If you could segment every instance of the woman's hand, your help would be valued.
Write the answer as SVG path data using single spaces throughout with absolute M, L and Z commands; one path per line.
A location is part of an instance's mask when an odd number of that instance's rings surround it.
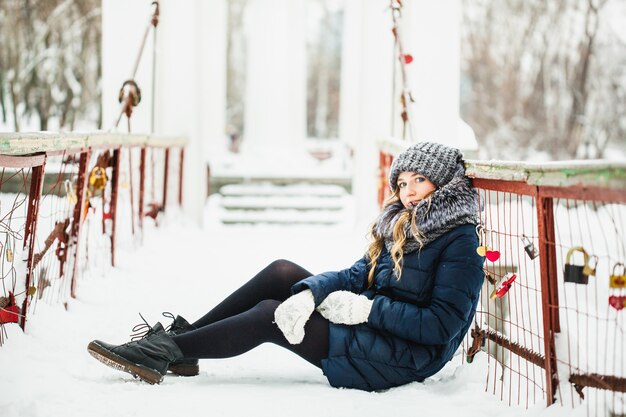
M 336 324 L 354 325 L 367 322 L 373 301 L 362 295 L 358 295 L 348 291 L 336 291 L 329 294 L 323 302 L 317 307 L 317 311 L 328 320 Z
M 274 313 L 275 322 L 290 344 L 300 344 L 305 336 L 304 327 L 313 312 L 315 308 L 315 303 L 313 294 L 311 290 L 307 289 L 290 297 L 278 306 Z

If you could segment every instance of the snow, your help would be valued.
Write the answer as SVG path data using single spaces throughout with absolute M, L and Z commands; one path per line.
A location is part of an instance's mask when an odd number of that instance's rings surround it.
M 232 184 L 220 187 L 220 192 L 211 195 L 207 203 L 207 209 L 213 213 L 208 221 L 215 222 L 232 223 L 236 222 L 253 223 L 297 223 L 338 224 L 342 223 L 347 227 L 354 226 L 354 198 L 341 186 L 329 184 L 317 184 L 297 183 L 278 186 L 267 182 Z
M 350 163 L 350 158 L 346 157 L 345 150 L 340 147 L 330 148 L 333 156 L 326 160 L 320 161 L 311 156 L 309 152 L 323 149 L 303 143 L 301 147 L 286 149 L 273 148 L 269 146 L 262 150 L 247 149 L 237 155 L 229 152 L 213 152 L 209 161 L 212 176 L 241 178 L 243 172 L 246 178 L 280 178 L 307 179 L 311 178 L 328 179 L 349 179 L 352 174 L 352 167 Z M 303 151 L 308 146 L 308 152 Z
M 90 270 L 79 283 L 78 297 L 66 305 L 38 302 L 36 314 L 30 317 L 25 334 L 15 325 L 5 326 L 9 337 L 0 350 L 0 413 L 3 417 L 26 416 L 169 416 L 173 415 L 256 416 L 296 415 L 300 417 L 345 415 L 378 416 L 392 412 L 398 416 L 428 415 L 499 416 L 583 416 L 586 412 L 583 406 L 573 410 L 560 404 L 546 409 L 542 399 L 529 409 L 504 403 L 485 390 L 487 359 L 485 352 L 478 353 L 472 365 L 467 365 L 461 352 L 438 374 L 422 383 L 415 383 L 378 393 L 330 388 L 321 371 L 289 352 L 273 345 L 263 345 L 237 358 L 200 361 L 200 376 L 190 378 L 167 376 L 160 386 L 151 386 L 101 364 L 88 355 L 86 348 L 89 341 L 96 338 L 113 343 L 126 342 L 134 324 L 140 323 L 139 312 L 151 323 L 164 319 L 160 312 L 169 311 L 193 321 L 275 258 L 287 258 L 314 272 L 344 268 L 361 256 L 367 245 L 363 231 L 326 227 L 210 227 L 199 229 L 174 209 L 156 228 L 148 222 L 142 239 L 124 234 L 117 253 L 117 266 Z
M 268 207 L 277 208 L 282 208 L 309 209 L 318 208 L 330 210 L 335 209 L 340 209 L 342 205 L 336 199 L 332 199 L 320 197 L 316 198 L 306 198 L 302 199 L 295 197 L 287 197 L 282 199 L 270 200 L 264 197 L 223 197 L 221 203 L 222 207 L 228 207 L 246 209 L 263 209 Z
M 191 378 L 168 376 L 160 386 L 150 386 L 102 365 L 87 354 L 86 345 L 95 338 L 114 343 L 127 342 L 132 327 L 141 321 L 139 312 L 152 323 L 164 319 L 160 312 L 171 311 L 193 321 L 275 258 L 291 259 L 313 272 L 345 268 L 366 250 L 365 230 L 352 230 L 346 222 L 338 226 L 240 226 L 220 227 L 213 217 L 206 220 L 206 229 L 199 229 L 188 219 L 173 210 L 157 229 L 148 222 L 143 239 L 128 237 L 127 227 L 118 244 L 117 267 L 109 268 L 106 246 L 91 250 L 90 268 L 78 284 L 77 297 L 64 304 L 65 298 L 45 297 L 36 304 L 36 313 L 30 316 L 25 334 L 15 325 L 6 325 L 7 338 L 0 350 L 0 416 L 169 416 L 173 415 L 262 416 L 296 415 L 300 417 L 346 415 L 375 416 L 391 414 L 402 416 L 424 415 L 502 416 L 587 416 L 584 404 L 572 411 L 569 405 L 546 408 L 541 397 L 529 410 L 498 400 L 499 395 L 485 389 L 488 370 L 495 379 L 485 353 L 480 351 L 469 366 L 460 351 L 442 372 L 421 383 L 415 383 L 376 394 L 330 387 L 321 371 L 289 352 L 267 344 L 237 358 L 201 361 L 201 375 Z M 344 156 L 351 151 L 340 143 L 302 140 L 299 153 L 290 152 L 287 161 L 279 151 L 263 155 L 256 151 L 237 155 L 209 152 L 213 176 L 238 177 L 245 171 L 248 177 L 281 178 L 288 172 L 292 179 L 308 178 L 350 180 L 354 169 Z M 372 111 L 360 111 L 362 118 L 352 129 L 372 136 L 382 118 L 374 82 L 368 89 L 377 117 L 367 120 Z M 118 82 L 112 70 L 126 71 L 128 66 L 106 60 L 104 82 L 103 94 L 117 94 Z M 565 163 L 546 163 L 547 155 L 530 151 L 528 167 L 557 169 Z M 303 220 L 302 213 L 268 212 L 269 220 Z M 20 120 L 21 130 L 32 131 L 39 129 L 37 117 Z M 461 120 L 453 129 L 474 142 L 473 131 Z M 319 161 L 309 155 L 312 151 L 333 153 L 331 159 Z M 624 151 L 607 152 L 608 157 L 623 166 Z M 349 75 L 354 81 L 373 79 L 372 69 L 360 76 Z M 118 101 L 103 99 L 113 107 L 105 107 L 105 122 L 107 108 L 119 113 Z M 13 127 L 10 113 L 6 125 L 0 122 L 0 131 L 10 131 Z M 136 43 L 125 33 L 125 44 L 135 52 Z M 249 207 L 260 205 L 257 199 L 239 199 Z M 65 73 L 66 81 L 78 92 L 73 75 Z M 160 89 L 163 103 L 179 103 L 167 99 L 167 90 Z M 164 52 L 172 64 L 181 67 L 181 61 Z M 257 95 L 264 99 L 263 109 L 277 107 L 267 104 L 268 95 Z M 180 125 L 199 125 L 177 116 Z M 288 196 L 275 200 L 275 204 L 286 205 Z M 370 56 L 380 56 L 368 41 Z M 58 120 L 50 119 L 49 129 L 54 130 Z M 513 156 L 522 150 L 506 147 Z M 120 8 L 128 9 L 128 2 L 117 2 Z M 210 110 L 211 120 L 223 120 Z M 169 127 L 172 120 L 159 121 Z M 246 220 L 243 212 L 235 220 Z M 224 197 L 222 204 L 235 201 Z M 284 122 L 269 124 L 273 129 Z M 209 202 L 219 206 L 219 198 Z M 219 83 L 218 77 L 207 77 Z M 142 124 L 134 121 L 134 129 Z
M 320 197 L 340 197 L 346 194 L 345 189 L 339 186 L 330 184 L 326 185 L 320 184 L 313 185 L 305 183 L 293 184 L 288 187 L 278 188 L 267 181 L 262 183 L 240 184 L 233 184 L 222 186 L 219 193 L 225 196 L 248 195 L 265 195 L 290 197 L 297 196 L 301 198 L 306 195 Z

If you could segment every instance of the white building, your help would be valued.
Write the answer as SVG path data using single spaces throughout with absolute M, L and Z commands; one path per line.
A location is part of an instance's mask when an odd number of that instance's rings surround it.
M 399 100 L 402 82 L 392 31 L 393 23 L 390 2 L 385 0 L 346 0 L 332 3 L 343 7 L 339 135 L 333 146 L 341 161 L 320 163 L 307 152 L 312 142 L 307 137 L 306 115 L 307 95 L 306 29 L 308 0 L 247 0 L 244 22 L 246 42 L 245 135 L 240 154 L 235 155 L 226 151 L 226 58 L 228 1 L 224 0 L 191 0 L 185 1 L 161 0 L 157 33 L 154 134 L 185 134 L 192 140 L 187 152 L 185 171 L 185 208 L 200 220 L 207 186 L 206 163 L 210 161 L 212 175 L 238 175 L 243 179 L 257 176 L 349 178 L 357 207 L 357 223 L 364 224 L 371 220 L 376 210 L 378 142 L 403 135 Z M 412 127 L 407 140 L 433 140 L 466 149 L 476 149 L 472 131 L 459 120 L 459 46 L 460 0 L 424 1 L 403 1 L 399 32 L 404 51 L 414 58 L 406 67 L 407 86 L 414 100 L 408 109 Z M 114 120 L 119 112 L 117 95 L 122 82 L 130 77 L 139 47 L 153 9 L 149 1 L 106 0 L 103 4 L 103 112 L 105 121 Z M 142 89 L 144 107 L 133 115 L 133 132 L 151 131 L 151 119 L 153 38 L 150 34 L 135 78 Z

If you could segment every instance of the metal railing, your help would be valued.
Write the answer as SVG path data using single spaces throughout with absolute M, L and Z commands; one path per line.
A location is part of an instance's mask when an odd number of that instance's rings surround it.
M 172 203 L 181 205 L 185 138 L 103 133 L 87 134 L 39 133 L 0 133 L 0 327 L 9 322 L 19 322 L 23 328 L 38 299 L 50 298 L 63 303 L 76 296 L 78 279 L 92 267 L 103 268 L 102 257 L 108 254 L 110 264 L 115 265 L 117 244 L 121 234 L 128 239 L 142 234 L 146 216 L 157 222 L 161 213 Z M 4 329 L 0 328 L 0 342 Z

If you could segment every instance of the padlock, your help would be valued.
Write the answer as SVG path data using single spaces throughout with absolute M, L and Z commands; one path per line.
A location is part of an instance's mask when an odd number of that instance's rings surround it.
M 485 254 L 485 257 L 491 262 L 496 262 L 500 257 L 500 252 L 496 250 L 487 250 Z
M 521 238 L 524 245 L 524 249 L 527 254 L 531 260 L 534 260 L 539 254 L 533 243 L 531 242 L 529 238 L 524 235 L 523 234 Z
M 596 274 L 596 269 L 598 261 L 598 257 L 595 255 L 591 255 L 589 259 L 590 259 L 585 265 L 583 269 L 583 274 L 589 276 L 595 276 Z M 593 259 L 593 267 L 592 264 L 591 259 L 592 261 Z
M 105 168 L 99 166 L 95 166 L 92 170 L 89 177 L 89 185 L 96 190 L 100 190 L 104 189 L 107 183 L 108 179 Z
M 572 247 L 568 252 L 566 256 L 566 262 L 564 266 L 564 281 L 569 282 L 581 284 L 588 284 L 588 275 L 585 276 L 584 269 L 587 264 L 589 257 L 587 253 L 583 247 Z M 572 255 L 576 251 L 582 253 L 584 258 L 584 265 L 574 265 L 570 264 L 570 260 Z
M 610 288 L 626 288 L 626 271 L 625 267 L 623 263 L 616 263 L 613 268 L 612 273 L 610 276 Z M 621 274 L 617 274 L 616 269 L 621 266 Z
M 488 248 L 485 243 L 486 238 L 486 234 L 483 227 L 480 224 L 476 226 L 475 231 L 478 238 L 479 245 L 476 250 L 477 254 L 482 257 L 485 257 Z
M 14 261 L 13 260 L 14 258 L 12 249 L 8 248 L 7 248 L 5 252 L 5 257 L 6 261 L 10 263 Z
M 19 315 L 19 308 L 16 304 L 15 299 L 13 293 L 9 291 L 8 296 L 8 303 L 2 303 L 6 305 L 0 309 L 0 323 L 17 323 L 19 318 L 18 313 Z
M 501 284 L 497 285 L 492 292 L 490 296 L 491 299 L 502 298 L 511 288 L 513 283 L 518 276 L 514 273 L 507 273 L 502 279 Z
M 497 281 L 487 272 L 485 272 L 485 278 L 490 284 L 495 285 L 496 285 Z
M 619 311 L 623 309 L 626 305 L 626 296 L 610 296 L 609 299 L 609 305 Z

